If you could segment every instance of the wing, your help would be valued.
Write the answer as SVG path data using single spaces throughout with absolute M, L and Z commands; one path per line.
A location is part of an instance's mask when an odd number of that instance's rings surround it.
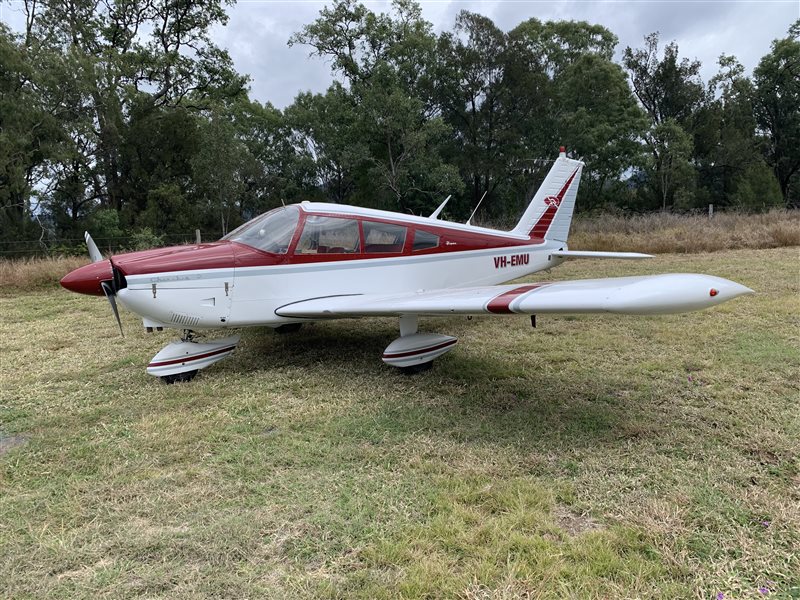
M 597 313 L 602 312 L 629 314 L 660 314 L 686 312 L 709 307 L 753 291 L 743 285 L 718 277 L 694 274 L 665 274 L 661 275 L 552 282 L 424 291 L 398 294 L 354 294 L 305 299 L 282 306 L 275 311 L 280 316 L 294 318 L 334 318 L 368 316 L 489 314 Z

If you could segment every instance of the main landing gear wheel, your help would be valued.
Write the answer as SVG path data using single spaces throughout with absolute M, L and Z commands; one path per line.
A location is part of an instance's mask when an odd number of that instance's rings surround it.
M 275 327 L 274 331 L 279 334 L 287 334 L 297 332 L 302 327 L 302 323 L 288 323 Z
M 451 350 L 455 346 L 457 339 L 451 336 L 430 333 L 422 334 L 418 333 L 418 315 L 402 315 L 399 320 L 399 326 L 401 337 L 393 341 L 383 352 L 382 360 L 387 364 L 399 368 L 402 373 L 408 375 L 417 374 L 431 369 L 433 360 Z
M 433 366 L 433 361 L 429 361 L 427 362 L 415 365 L 403 367 L 399 367 L 400 372 L 405 375 L 413 375 L 421 373 L 430 370 Z
M 184 372 L 170 375 L 161 376 L 160 379 L 166 384 L 172 384 L 180 382 L 188 382 L 192 380 L 197 374 L 199 370 L 192 370 Z

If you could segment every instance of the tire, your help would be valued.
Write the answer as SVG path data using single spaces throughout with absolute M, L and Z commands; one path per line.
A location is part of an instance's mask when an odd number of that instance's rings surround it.
M 166 384 L 172 384 L 180 382 L 188 382 L 192 380 L 197 374 L 199 370 L 193 370 L 184 372 L 171 375 L 161 376 L 161 380 Z
M 399 367 L 400 371 L 405 375 L 413 375 L 421 373 L 427 371 L 431 369 L 433 365 L 433 361 L 429 361 L 421 364 L 405 367 Z
M 289 324 L 284 324 L 274 328 L 274 331 L 279 334 L 287 334 L 297 332 L 302 327 L 302 323 L 287 323 Z

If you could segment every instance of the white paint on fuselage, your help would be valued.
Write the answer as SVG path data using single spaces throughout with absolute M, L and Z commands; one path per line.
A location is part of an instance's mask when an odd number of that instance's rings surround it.
M 161 322 L 178 329 L 197 329 L 275 325 L 293 321 L 275 314 L 276 309 L 287 304 L 313 298 L 341 295 L 411 293 L 423 290 L 456 288 L 499 284 L 559 265 L 564 259 L 549 257 L 553 250 L 567 248 L 563 242 L 547 241 L 542 244 L 424 255 L 350 260 L 300 264 L 170 272 L 127 277 L 128 287 L 118 292 L 118 299 L 132 311 L 151 320 Z M 525 264 L 517 264 L 511 258 L 523 255 L 529 256 Z M 504 257 L 506 266 L 499 266 L 497 260 Z M 156 287 L 155 298 L 152 287 L 154 283 Z

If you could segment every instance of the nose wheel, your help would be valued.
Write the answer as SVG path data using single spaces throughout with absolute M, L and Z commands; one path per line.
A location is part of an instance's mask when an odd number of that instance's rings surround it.
M 160 377 L 161 381 L 167 384 L 172 384 L 182 382 L 189 382 L 197 375 L 198 371 L 197 369 L 189 371 L 175 374 L 171 375 L 165 375 Z
M 430 370 L 433 366 L 433 360 L 427 362 L 410 366 L 402 367 L 397 367 L 402 374 L 411 376 L 417 374 Z
M 195 336 L 193 332 L 186 330 L 181 340 L 170 343 L 157 354 L 153 358 L 147 368 L 149 374 L 159 377 L 164 383 L 171 384 L 191 381 L 199 371 L 230 355 L 234 350 L 239 341 L 239 336 L 233 336 L 221 339 L 204 342 L 195 341 Z

